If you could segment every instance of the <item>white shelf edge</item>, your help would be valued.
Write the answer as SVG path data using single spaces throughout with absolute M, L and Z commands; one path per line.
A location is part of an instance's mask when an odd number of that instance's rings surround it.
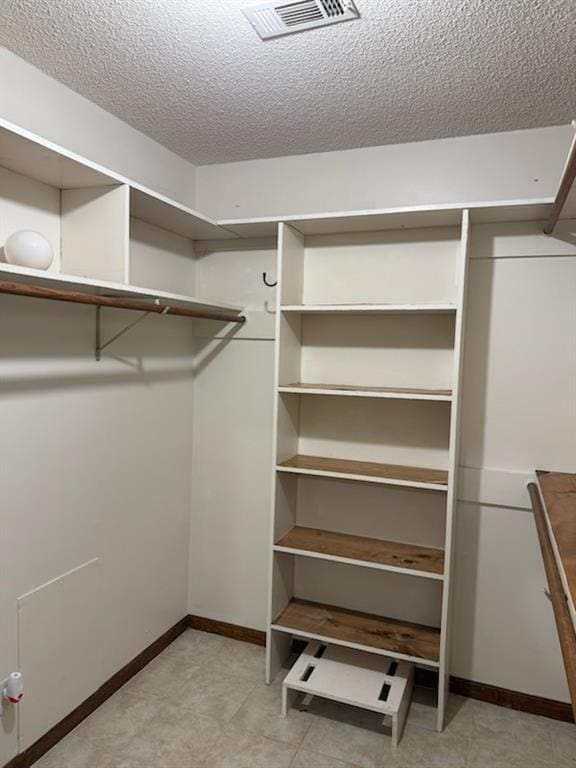
M 448 484 L 436 484 L 399 480 L 347 473 L 335 472 L 320 470 L 305 469 L 293 467 L 284 467 L 277 464 L 276 471 L 288 473 L 332 478 L 337 479 L 396 486 L 436 491 L 444 493 L 448 491 Z
M 334 211 L 323 213 L 302 213 L 289 215 L 218 219 L 216 223 L 220 226 L 226 228 L 242 237 L 244 232 L 251 232 L 255 237 L 260 233 L 270 233 L 281 223 L 290 225 L 297 229 L 301 225 L 304 229 L 308 224 L 338 222 L 343 219 L 353 221 L 369 217 L 418 216 L 418 214 L 451 213 L 457 214 L 466 209 L 470 210 L 473 216 L 473 221 L 501 221 L 501 214 L 508 215 L 524 209 L 530 216 L 536 214 L 545 218 L 554 201 L 553 197 L 498 200 L 488 201 L 448 203 L 355 210 Z M 529 211 L 530 207 L 537 210 Z
M 280 386 L 278 392 L 284 394 L 331 396 L 358 397 L 380 399 L 409 400 L 413 400 L 443 402 L 452 402 L 452 395 L 437 395 L 383 392 L 374 392 L 361 390 L 339 390 L 325 389 L 320 387 L 301 389 L 296 387 Z
M 187 305 L 212 309 L 221 309 L 239 313 L 243 311 L 242 307 L 160 290 L 149 289 L 144 287 L 106 281 L 102 281 L 84 277 L 38 270 L 15 266 L 0 261 L 0 278 L 4 279 L 13 276 L 19 278 L 27 277 L 37 281 L 46 283 L 48 287 L 58 284 L 65 284 L 73 287 L 93 289 L 101 294 L 110 293 L 134 298 L 161 299 Z
M 425 578 L 436 581 L 444 581 L 444 574 L 440 574 L 414 569 L 382 564 L 369 561 L 322 553 L 311 550 L 306 550 L 278 545 L 274 545 L 273 551 L 298 556 L 308 557 L 314 559 L 323 560 L 361 567 L 370 568 L 376 570 L 391 572 L 414 577 Z
M 448 303 L 440 303 L 436 304 L 362 304 L 304 305 L 281 305 L 279 309 L 283 312 L 326 314 L 338 313 L 349 314 L 361 314 L 365 313 L 384 314 L 389 313 L 394 314 L 413 313 L 432 314 L 451 314 L 457 312 L 457 305 Z
M 432 660 L 400 653 L 389 650 L 380 649 L 369 646 L 354 643 L 328 636 L 304 631 L 272 623 L 269 629 L 296 636 L 317 640 L 327 644 L 334 644 L 379 655 L 405 660 L 414 663 L 439 669 L 440 663 Z

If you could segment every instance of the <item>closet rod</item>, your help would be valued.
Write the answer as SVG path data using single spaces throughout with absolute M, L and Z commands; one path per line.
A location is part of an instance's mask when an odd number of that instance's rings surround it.
M 176 307 L 121 297 L 112 297 L 88 294 L 63 290 L 50 289 L 31 285 L 0 281 L 0 293 L 59 301 L 145 312 L 220 321 L 241 324 L 247 320 L 244 316 L 225 311 L 198 308 L 190 309 L 183 307 Z
M 576 723 L 576 632 L 568 608 L 567 601 L 553 550 L 543 507 L 538 488 L 535 483 L 529 483 L 528 488 L 535 520 L 539 542 L 542 553 L 547 580 L 561 648 L 572 705 L 573 715 Z
M 576 177 L 576 120 L 571 122 L 575 133 L 563 172 L 559 188 L 554 201 L 550 215 L 543 231 L 548 235 L 552 234 L 572 186 Z

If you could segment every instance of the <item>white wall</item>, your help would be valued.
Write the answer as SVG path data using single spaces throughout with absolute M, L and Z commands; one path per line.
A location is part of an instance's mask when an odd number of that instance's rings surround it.
M 445 203 L 535 198 L 554 196 L 573 132 L 570 126 L 546 128 L 307 155 L 204 166 L 197 168 L 197 204 L 199 209 L 217 219 L 286 215 Z
M 0 117 L 115 172 L 191 207 L 195 204 L 195 167 L 175 154 L 4 48 L 0 48 Z
M 0 295 L 0 525 L 2 549 L 0 564 L 0 680 L 19 667 L 26 675 L 26 696 L 20 706 L 19 725 L 11 707 L 0 722 L 0 766 L 32 743 L 187 613 L 193 417 L 193 325 L 187 320 L 151 317 L 105 351 L 101 363 L 94 360 L 95 314 L 91 308 Z M 6 51 L 0 50 L 0 116 L 105 166 L 189 203 L 193 202 L 194 167 Z M 7 232 L 32 223 L 47 233 L 60 251 L 60 191 L 32 181 L 17 188 L 14 173 L 0 175 L 0 247 Z M 103 310 L 103 336 L 105 340 L 134 319 L 131 313 Z M 150 259 L 135 248 L 136 278 L 146 282 Z M 169 252 L 161 262 L 172 264 Z M 22 197 L 28 205 L 13 203 Z

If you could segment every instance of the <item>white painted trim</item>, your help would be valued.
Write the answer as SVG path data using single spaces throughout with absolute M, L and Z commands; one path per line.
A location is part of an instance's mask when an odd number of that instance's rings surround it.
M 278 673 L 283 661 L 282 656 L 288 656 L 289 650 L 290 638 L 284 638 L 284 642 L 275 636 L 273 629 L 275 597 L 274 593 L 275 539 L 276 487 L 277 482 L 276 467 L 278 460 L 278 420 L 279 402 L 278 387 L 280 375 L 280 333 L 282 318 L 281 312 L 276 311 L 275 316 L 274 378 L 273 418 L 272 439 L 271 492 L 269 526 L 269 548 L 267 630 L 266 655 L 266 683 L 271 684 Z M 279 306 L 281 299 L 284 280 L 283 257 L 286 231 L 284 225 L 278 225 L 277 275 L 276 296 L 275 307 Z
M 61 581 L 65 578 L 89 566 L 99 562 L 99 558 L 97 557 L 89 560 L 53 578 L 17 597 L 17 603 L 19 604 L 24 601 L 32 595 L 40 591 L 53 584 Z
M 464 358 L 465 323 L 467 280 L 470 246 L 470 213 L 466 208 L 462 213 L 461 248 L 457 271 L 458 305 L 455 330 L 454 353 L 453 398 L 450 426 L 449 472 L 446 516 L 445 561 L 445 580 L 442 599 L 440 646 L 440 663 L 438 697 L 437 730 L 443 731 L 448 693 L 450 666 L 449 644 L 450 634 L 451 582 L 454 568 L 452 551 L 455 529 L 455 516 L 457 511 L 460 428 L 461 395 Z
M 533 472 L 523 472 L 486 468 L 475 468 L 460 466 L 459 471 L 458 500 L 462 502 L 467 502 L 509 508 L 531 509 L 529 497 L 526 487 L 527 483 L 533 481 Z

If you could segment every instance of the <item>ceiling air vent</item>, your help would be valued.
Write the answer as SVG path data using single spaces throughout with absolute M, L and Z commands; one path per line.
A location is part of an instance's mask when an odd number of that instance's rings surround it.
M 244 14 L 251 23 L 260 36 L 264 40 L 313 28 L 328 25 L 359 18 L 360 14 L 351 0 L 296 0 L 280 2 L 276 0 L 255 5 L 242 9 Z

